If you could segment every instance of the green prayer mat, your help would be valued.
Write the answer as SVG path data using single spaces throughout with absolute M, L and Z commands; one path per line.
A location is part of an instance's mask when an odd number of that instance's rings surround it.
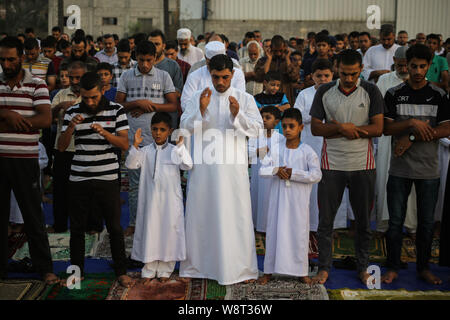
M 343 289 L 328 290 L 330 300 L 450 300 L 450 291 L 408 291 L 403 289 L 395 290 L 379 290 L 351 289 L 345 288 Z
M 333 238 L 332 252 L 334 259 L 342 259 L 348 256 L 355 256 L 354 242 L 354 238 L 348 237 L 348 230 L 335 230 L 338 238 Z M 370 261 L 375 262 L 384 262 L 387 254 L 385 237 L 379 238 L 372 236 L 369 247 L 369 257 Z
M 43 295 L 43 300 L 105 300 L 112 285 L 116 279 L 115 273 L 100 273 L 98 274 L 85 274 L 85 279 L 81 283 L 81 289 L 69 289 L 58 284 L 50 286 Z M 68 275 L 64 273 L 60 273 L 60 279 Z
M 49 233 L 48 236 L 51 253 L 53 261 L 66 261 L 70 260 L 70 231 L 65 233 Z M 97 241 L 98 237 L 96 234 L 92 235 L 86 234 L 85 237 L 85 255 L 90 257 L 93 253 L 94 247 Z M 26 257 L 30 257 L 28 241 L 20 249 L 18 249 L 12 258 L 14 260 L 21 260 Z

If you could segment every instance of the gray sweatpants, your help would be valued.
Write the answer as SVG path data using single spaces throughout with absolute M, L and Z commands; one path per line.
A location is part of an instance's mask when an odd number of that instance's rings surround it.
M 348 171 L 322 170 L 322 179 L 319 184 L 318 189 L 319 216 L 318 239 L 319 261 L 319 271 L 323 270 L 329 272 L 332 262 L 332 236 L 334 220 L 338 209 L 341 203 L 343 194 L 346 186 L 348 186 L 350 202 L 354 212 L 356 228 L 355 245 L 355 250 L 357 262 L 357 271 L 359 272 L 367 270 L 369 259 L 369 243 L 371 238 L 370 223 L 370 213 L 374 202 L 376 171 L 374 170 Z

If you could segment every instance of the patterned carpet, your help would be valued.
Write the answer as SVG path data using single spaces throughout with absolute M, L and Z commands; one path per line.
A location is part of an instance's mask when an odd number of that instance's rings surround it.
M 104 229 L 102 233 L 99 235 L 99 239 L 98 241 L 95 245 L 92 252 L 92 257 L 98 259 L 111 259 L 112 257 L 110 245 L 109 234 L 108 234 L 106 229 Z M 133 236 L 129 236 L 124 238 L 126 255 L 127 257 L 131 255 L 132 248 L 133 244 Z
M 12 258 L 18 249 L 19 249 L 26 243 L 27 239 L 25 233 L 20 232 L 22 233 L 15 233 L 11 234 L 8 238 L 8 259 Z
M 318 258 L 318 247 L 316 235 L 314 233 L 310 233 L 309 250 L 309 259 L 314 259 Z M 257 255 L 265 255 L 265 234 L 259 233 L 255 233 L 255 239 L 256 251 Z
M 9 279 L 5 280 L 0 280 L 0 300 L 39 300 L 44 291 L 46 286 L 43 281 L 28 279 Z
M 373 290 L 355 289 L 351 289 L 343 288 L 345 289 L 328 290 L 330 300 L 450 300 L 450 292 L 436 291 L 408 291 L 403 289 L 397 290 Z

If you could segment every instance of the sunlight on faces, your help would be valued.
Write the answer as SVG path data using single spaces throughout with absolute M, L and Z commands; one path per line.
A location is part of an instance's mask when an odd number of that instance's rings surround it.
M 299 124 L 296 119 L 290 118 L 285 118 L 282 120 L 282 124 L 283 134 L 288 141 L 290 140 L 294 140 L 298 138 L 299 138 L 304 126 L 303 124 Z
M 300 68 L 302 64 L 302 56 L 301 56 L 297 54 L 293 55 L 291 55 L 291 59 L 293 64 L 297 67 Z
M 43 49 L 42 47 L 42 51 L 44 55 L 44 56 L 50 59 L 52 59 L 54 56 L 56 52 L 56 48 L 52 47 L 44 47 Z
M 394 66 L 397 73 L 399 77 L 403 79 L 407 79 L 409 75 L 408 70 L 407 59 L 403 59 L 395 58 L 394 56 Z
M 312 75 L 312 78 L 315 83 L 315 85 L 320 86 L 318 85 L 325 84 L 331 82 L 333 78 L 333 74 L 331 70 L 329 69 L 321 70 L 317 69 Z
M 71 55 L 72 51 L 72 47 L 70 46 L 64 49 L 61 49 L 61 52 L 65 58 L 69 58 Z
M 52 36 L 57 39 L 59 39 L 61 35 L 60 31 L 52 31 Z
M 115 42 L 113 37 L 110 37 L 108 38 L 103 39 L 103 43 L 105 52 L 110 53 L 114 52 Z
M 428 39 L 427 41 L 426 39 L 426 44 L 430 49 L 432 53 L 436 52 L 439 48 L 439 41 L 436 39 Z
M 408 41 L 408 34 L 406 33 L 402 33 L 397 36 L 397 41 L 399 45 L 406 45 Z
M 38 47 L 37 47 L 30 50 L 25 49 L 25 57 L 26 57 L 25 61 L 30 62 L 34 62 L 38 59 L 39 55 L 40 52 Z
M 425 34 L 424 33 L 420 33 L 416 35 L 416 44 L 425 44 L 426 38 Z
M 421 83 L 425 78 L 427 73 L 430 66 L 430 62 L 429 64 L 425 59 L 412 58 L 408 64 L 408 71 L 410 80 L 414 83 Z
M 371 45 L 371 41 L 367 35 L 364 35 L 359 37 L 359 45 L 362 51 L 364 52 L 369 49 Z
M 169 136 L 172 132 L 173 131 L 169 126 L 169 125 L 164 122 L 160 122 L 151 125 L 151 131 L 153 139 L 157 145 L 163 145 L 167 140 Z
M 77 58 L 81 58 L 85 53 L 85 46 L 84 42 L 77 43 L 73 42 L 72 45 L 72 54 Z
M 87 106 L 89 108 L 94 111 L 98 106 L 105 91 L 105 88 L 100 88 L 96 86 L 97 87 L 91 88 L 93 89 L 87 90 L 82 88 L 80 89 L 80 93 L 82 100 Z
M 165 56 L 170 59 L 175 60 L 177 59 L 177 55 L 178 53 L 175 49 L 171 48 L 170 49 L 166 49 L 165 52 Z
M 349 42 L 351 49 L 356 50 L 359 48 L 359 38 L 357 37 L 350 37 L 349 40 Z
M 127 66 L 129 64 L 131 57 L 131 53 L 129 52 L 118 52 L 117 54 L 118 58 L 118 61 L 121 66 Z
M 264 128 L 265 129 L 269 131 L 274 129 L 277 125 L 279 123 L 279 119 L 276 119 L 274 115 L 270 113 L 266 112 L 262 112 L 261 115 L 263 120 Z
M 80 68 L 73 68 L 68 71 L 68 75 L 70 86 L 72 91 L 77 94 L 80 93 L 80 88 L 81 90 L 80 83 L 81 77 L 83 76 L 85 72 L 84 69 Z
M 248 53 L 249 57 L 252 62 L 257 60 L 259 57 L 259 50 L 258 45 L 257 45 L 253 43 L 248 47 Z
M 110 70 L 98 70 L 97 73 L 101 80 L 101 82 L 103 86 L 107 86 L 111 83 L 112 79 L 112 74 L 108 71 Z
M 68 87 L 70 85 L 69 74 L 68 70 L 60 70 L 59 74 L 59 78 L 60 82 L 63 87 Z
M 135 46 L 135 39 L 131 38 L 129 39 L 128 39 L 131 51 L 132 50 L 134 50 Z
M 330 46 L 327 42 L 318 42 L 320 43 L 316 43 L 316 49 L 318 53 L 319 56 L 323 56 L 328 55 L 328 53 L 331 47 Z
M 149 37 L 148 40 L 154 44 L 156 48 L 156 57 L 159 58 L 163 53 L 165 48 L 165 44 L 163 42 L 162 38 L 159 36 L 155 37 Z
M 344 41 L 338 40 L 336 43 L 336 52 L 339 52 L 343 50 L 345 45 Z
M 223 93 L 228 90 L 231 85 L 231 81 L 235 70 L 231 71 L 227 68 L 223 70 L 214 70 L 210 71 L 214 89 L 220 93 Z
M 20 72 L 22 68 L 23 55 L 19 56 L 16 48 L 12 48 L 0 47 L 0 64 L 7 79 L 8 78 L 13 78 L 17 76 Z
M 265 41 L 263 44 L 263 48 L 265 52 L 266 51 L 270 49 L 271 47 L 271 40 L 267 40 L 269 41 Z
M 178 41 L 179 47 L 181 51 L 181 52 L 185 52 L 189 47 L 190 46 L 190 42 L 189 39 L 177 39 Z
M 380 38 L 380 42 L 386 50 L 392 47 L 395 41 L 395 37 L 393 33 L 389 33 L 388 35 L 381 35 Z
M 139 71 L 144 74 L 146 74 L 150 72 L 155 62 L 156 57 L 153 55 L 148 54 L 144 55 L 141 54 L 137 56 L 137 60 Z
M 363 66 L 358 63 L 356 63 L 352 65 L 346 65 L 342 63 L 341 62 L 338 66 L 338 71 L 340 80 L 343 88 L 347 90 L 349 90 L 353 88 L 356 84 L 359 78 L 361 71 L 362 73 Z
M 274 58 L 275 57 L 279 58 L 282 57 L 285 53 L 286 49 L 287 49 L 285 44 L 283 44 L 283 45 L 275 47 L 271 46 L 271 52 Z
M 271 80 L 269 81 L 265 81 L 263 82 L 265 90 L 268 94 L 273 95 L 274 95 L 280 90 L 281 86 L 281 81 L 277 80 Z

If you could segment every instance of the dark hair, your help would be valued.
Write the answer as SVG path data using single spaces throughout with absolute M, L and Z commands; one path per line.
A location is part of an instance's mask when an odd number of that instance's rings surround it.
M 445 42 L 443 43 L 445 44 L 449 44 L 450 42 L 450 38 L 447 38 Z
M 271 105 L 267 105 L 269 106 L 265 106 L 260 109 L 260 113 L 261 115 L 264 113 L 268 113 L 272 114 L 275 118 L 275 119 L 280 120 L 282 115 L 280 109 L 275 106 Z
M 268 82 L 271 81 L 281 81 L 282 78 L 280 73 L 278 72 L 272 71 L 268 71 L 264 76 L 264 81 Z
M 24 44 L 24 49 L 27 50 L 31 50 L 35 48 L 39 48 L 39 44 L 37 40 L 38 39 L 32 38 L 26 38 Z
M 221 71 L 227 69 L 229 69 L 232 73 L 233 69 L 233 62 L 229 56 L 222 54 L 220 54 L 215 56 L 209 61 L 209 67 L 210 71 L 214 70 Z
M 246 38 L 255 38 L 255 36 L 254 32 L 246 32 L 245 37 Z
M 149 37 L 161 37 L 163 43 L 165 43 L 166 39 L 165 35 L 164 34 L 161 30 L 157 29 L 156 29 L 151 32 L 150 31 Z
M 335 40 L 338 41 L 345 41 L 344 36 L 340 34 L 339 34 L 335 36 Z
M 276 48 L 280 48 L 278 47 L 284 46 L 282 45 L 286 43 L 285 42 L 284 38 L 280 35 L 276 35 L 272 37 L 271 42 L 271 47 Z
M 329 35 L 330 35 L 329 31 L 326 29 L 324 29 L 319 32 L 328 36 Z
M 289 37 L 289 42 L 295 40 L 296 42 L 297 38 L 295 37 L 291 37 L 290 39 Z
M 86 39 L 83 35 L 83 37 L 79 36 L 75 36 L 72 40 L 71 43 L 80 44 L 82 41 L 86 47 L 87 45 Z M 79 29 L 76 31 L 80 30 L 82 29 Z
M 23 55 L 24 46 L 23 44 L 17 37 L 7 36 L 0 41 L 0 47 L 11 49 L 16 48 L 17 52 L 17 53 L 19 57 Z
M 300 38 L 296 40 L 298 46 L 299 45 L 303 45 L 305 40 L 301 38 Z
M 23 37 L 25 40 L 26 36 L 24 33 L 20 33 L 16 36 L 19 37 Z
M 205 39 L 205 36 L 201 34 L 197 36 L 197 41 L 200 41 Z
M 338 67 L 341 63 L 344 65 L 353 65 L 357 63 L 361 66 L 362 64 L 362 58 L 361 54 L 357 51 L 352 49 L 347 49 L 342 51 L 338 54 L 337 61 L 337 63 Z
M 119 36 L 116 34 L 114 34 L 112 35 L 115 41 L 118 41 L 119 40 Z
M 64 39 L 61 39 L 58 43 L 58 45 L 60 49 L 60 50 L 65 49 L 71 46 L 71 43 L 68 41 Z
M 303 57 L 303 55 L 301 51 L 295 51 L 291 53 L 291 56 L 298 55 L 302 57 Z
M 312 65 L 312 73 L 313 73 L 318 70 L 326 70 L 328 69 L 332 71 L 332 63 L 327 59 L 316 59 Z
M 321 42 L 325 42 L 330 45 L 330 41 L 331 43 L 329 36 L 324 34 L 325 33 L 320 33 L 315 36 L 315 43 L 317 44 Z
M 156 49 L 155 45 L 151 42 L 147 40 L 142 40 L 144 41 L 139 42 L 136 47 L 135 50 L 136 56 L 141 55 L 148 55 L 155 56 L 156 54 Z
M 114 38 L 112 34 L 107 34 L 103 35 L 103 40 L 110 38 L 111 38 L 115 39 Z
M 363 36 L 367 36 L 369 39 L 370 41 L 372 37 L 371 37 L 370 33 L 363 31 L 365 32 L 361 32 L 359 33 L 359 37 Z
M 101 78 L 100 80 L 99 74 L 98 76 L 96 72 L 87 72 L 81 77 L 80 84 L 81 88 L 85 90 L 91 90 L 96 87 L 100 90 L 102 89 Z
M 228 48 L 229 50 L 237 52 L 238 50 L 238 46 L 236 42 L 230 42 L 228 46 Z
M 34 33 L 34 29 L 31 27 L 29 27 L 25 29 L 25 33 Z
M 117 46 L 117 52 L 128 52 L 128 54 L 131 50 L 130 46 L 129 41 L 128 39 L 124 39 L 120 40 Z
M 128 37 L 128 40 L 133 39 L 135 39 L 135 35 L 132 35 Z
M 69 64 L 66 62 L 63 63 L 62 61 L 59 67 L 59 71 L 58 69 L 59 73 L 61 71 L 68 71 Z
M 253 33 L 260 33 L 262 31 L 258 30 L 254 30 Z
M 155 124 L 162 123 L 163 123 L 167 124 L 169 128 L 172 128 L 172 119 L 169 113 L 165 112 L 155 112 L 151 120 L 151 126 Z
M 76 60 L 68 64 L 67 68 L 68 70 L 77 69 L 82 69 L 86 72 L 87 72 L 87 68 L 86 64 L 79 60 Z
M 42 40 L 41 43 L 41 48 L 56 48 L 57 41 L 55 40 L 57 39 L 52 36 L 48 36 L 48 37 Z
M 86 35 L 86 40 L 89 42 L 93 42 L 94 40 L 92 35 Z
M 399 34 L 408 34 L 407 31 L 403 30 L 402 30 L 397 33 Z
M 73 37 L 74 38 L 78 37 L 82 37 L 85 38 L 85 34 L 86 35 L 84 30 L 82 29 L 77 29 L 74 34 Z
M 144 33 L 138 33 L 134 35 L 135 43 L 136 47 L 141 41 L 147 41 L 147 37 L 148 38 L 146 34 Z
M 96 71 L 102 70 L 106 70 L 110 72 L 111 75 L 113 71 L 113 69 L 112 65 L 106 62 L 101 62 L 99 63 L 98 63 L 96 67 Z
M 427 40 L 433 39 L 438 41 L 438 45 L 440 42 L 440 40 L 439 35 L 431 33 L 430 35 L 429 33 L 426 37 L 426 41 Z
M 354 31 L 349 34 L 349 38 L 358 38 L 360 34 L 358 31 Z
M 103 38 L 104 37 L 101 36 L 97 37 L 96 42 L 102 42 Z
M 380 31 L 380 35 L 385 36 L 390 35 L 388 34 L 394 33 L 395 35 L 394 26 L 390 24 L 384 24 L 383 26 L 382 24 Z
M 62 32 L 60 27 L 59 26 L 55 26 L 52 28 L 52 32 Z
M 229 39 L 225 36 L 227 35 L 221 34 L 219 34 L 220 38 L 222 39 L 224 43 L 229 43 Z
M 175 40 L 168 40 L 166 43 L 165 50 L 174 49 L 176 51 L 178 51 L 178 42 Z
M 425 45 L 421 44 L 417 44 L 415 45 L 410 47 L 406 52 L 406 58 L 408 63 L 414 58 L 426 60 L 428 63 L 432 61 L 432 57 L 433 55 L 430 49 Z
M 296 108 L 289 108 L 284 111 L 282 116 L 281 119 L 282 120 L 286 118 L 288 118 L 296 120 L 300 126 L 302 123 L 302 115 L 300 110 Z
M 307 37 L 307 39 L 315 38 L 316 33 L 314 32 L 308 32 Z

